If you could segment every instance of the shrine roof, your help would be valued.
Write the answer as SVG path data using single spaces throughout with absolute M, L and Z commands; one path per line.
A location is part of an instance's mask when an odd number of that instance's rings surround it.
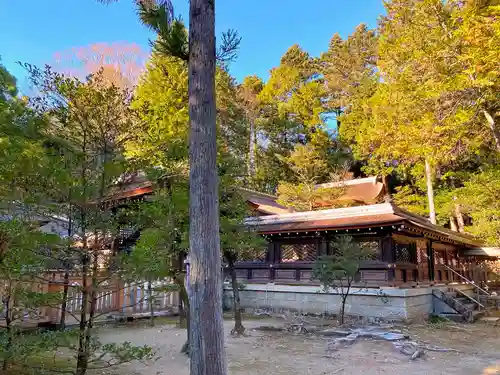
M 314 211 L 287 213 L 258 217 L 247 218 L 245 224 L 255 228 L 261 233 L 265 234 L 289 232 L 322 231 L 326 230 L 366 228 L 377 226 L 405 225 L 410 229 L 436 234 L 439 238 L 468 245 L 479 246 L 479 242 L 469 235 L 452 231 L 448 229 L 431 223 L 427 218 L 413 214 L 398 207 L 391 203 L 384 203 L 380 204 L 366 205 L 352 207 L 320 210 Z

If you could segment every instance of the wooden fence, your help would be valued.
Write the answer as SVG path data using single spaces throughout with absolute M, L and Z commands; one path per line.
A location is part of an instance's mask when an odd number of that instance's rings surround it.
M 125 317 L 145 315 L 150 313 L 148 283 L 144 281 L 132 283 L 124 283 L 119 280 L 108 280 L 100 282 L 96 292 L 96 315 L 102 319 L 110 315 L 120 315 Z M 174 312 L 178 309 L 179 301 L 178 292 L 172 288 L 172 280 L 167 279 L 159 281 L 152 282 L 152 290 L 153 306 L 155 313 Z M 25 308 L 18 322 L 24 325 L 34 325 L 52 323 L 59 323 L 61 314 L 61 305 Z M 80 283 L 82 278 L 70 277 L 66 311 L 66 322 L 70 325 L 78 322 L 83 301 L 83 296 Z M 65 287 L 61 275 L 53 275 L 52 280 L 46 283 L 32 284 L 31 290 L 44 293 L 61 293 Z M 0 290 L 0 326 L 5 325 L 5 312 L 4 299 Z

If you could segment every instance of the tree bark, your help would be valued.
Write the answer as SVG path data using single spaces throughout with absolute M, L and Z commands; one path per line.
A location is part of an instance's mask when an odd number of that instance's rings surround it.
M 234 320 L 234 327 L 231 332 L 231 334 L 236 336 L 244 334 L 245 328 L 242 323 L 242 319 L 241 306 L 239 291 L 237 279 L 236 271 L 233 260 L 226 256 L 228 263 L 229 270 L 231 275 L 231 279 L 233 295 Z
M 180 301 L 179 305 L 182 307 L 182 311 L 179 311 L 180 318 L 179 325 L 182 328 L 187 328 L 187 338 L 185 343 L 181 349 L 181 353 L 189 354 L 190 350 L 189 351 L 190 345 L 189 343 L 190 339 L 190 335 L 191 331 L 190 326 L 190 315 L 189 313 L 190 307 L 188 295 L 185 286 L 184 277 L 185 277 L 183 273 L 179 273 L 174 279 L 179 287 L 179 293 Z
M 226 375 L 227 371 L 222 310 L 222 274 L 219 229 L 218 180 L 216 160 L 216 122 L 215 77 L 216 50 L 215 37 L 215 0 L 190 0 L 189 45 L 189 85 L 190 147 L 189 151 L 190 167 L 190 230 L 189 234 L 190 254 L 189 292 L 191 333 L 190 338 L 190 375 Z
M 62 299 L 61 310 L 59 328 L 61 331 L 65 330 L 65 324 L 67 305 L 69 289 L 69 271 L 67 268 L 64 273 L 64 282 Z
M 492 132 L 495 143 L 498 152 L 499 151 L 500 153 L 500 132 L 496 127 L 495 121 L 493 117 L 488 111 L 484 110 L 483 109 L 483 113 L 489 125 Z
M 459 204 L 455 204 L 455 214 L 458 226 L 458 230 L 460 233 L 464 233 L 465 231 L 465 225 L 462 212 L 461 213 L 461 208 Z
M 83 256 L 84 259 L 82 267 L 82 302 L 80 314 L 79 331 L 78 347 L 76 371 L 76 375 L 85 375 L 88 367 L 88 358 L 86 350 L 85 352 L 86 344 L 86 340 L 87 314 L 89 305 L 88 296 L 88 287 L 87 283 L 88 271 L 88 256 L 85 252 Z M 83 239 L 86 241 L 86 238 Z
M 432 224 L 436 224 L 437 223 L 436 218 L 436 214 L 434 201 L 433 180 L 433 173 L 430 163 L 428 159 L 425 159 L 425 171 L 427 190 L 428 203 L 429 213 L 429 217 Z
M 67 307 L 69 288 L 69 274 L 71 266 L 69 262 L 71 251 L 71 245 L 68 246 L 64 255 L 65 266 L 64 279 L 64 283 L 62 299 L 60 320 L 59 329 L 61 330 L 65 330 L 65 323 Z M 73 234 L 72 206 L 70 202 L 69 206 L 68 219 L 68 227 L 67 232 L 68 238 L 72 238 Z M 72 190 L 70 186 L 68 193 L 68 200 L 70 200 L 72 196 Z
M 255 173 L 255 160 L 256 142 L 255 123 L 254 118 L 250 119 L 250 128 L 249 133 L 250 131 L 249 144 L 249 149 L 248 170 L 248 176 L 250 180 L 254 177 Z
M 456 221 L 455 216 L 451 215 L 449 218 L 450 225 L 450 229 L 453 231 L 458 232 L 457 222 Z
M 6 372 L 9 366 L 10 361 L 12 353 L 12 312 L 10 307 L 11 297 L 10 291 L 12 290 L 11 284 L 9 281 L 9 293 L 4 297 L 2 299 L 5 317 L 5 329 L 7 336 L 7 341 L 5 345 L 7 352 L 5 355 L 3 362 L 2 367 L 3 372 Z
M 344 324 L 345 316 L 345 306 L 347 298 L 347 295 L 343 295 L 342 297 L 341 295 L 341 303 L 339 320 L 339 324 L 342 325 Z

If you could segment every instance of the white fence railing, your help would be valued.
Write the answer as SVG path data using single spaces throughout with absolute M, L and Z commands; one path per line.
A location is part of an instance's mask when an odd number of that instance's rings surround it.
M 123 303 L 121 307 L 123 312 L 130 312 L 134 313 L 139 312 L 145 312 L 149 311 L 149 299 L 148 282 L 138 282 L 140 283 L 126 284 L 123 290 Z M 153 282 L 151 286 L 153 291 L 152 294 L 154 310 L 156 311 L 160 311 L 178 306 L 179 301 L 178 292 L 170 290 L 163 290 L 172 285 L 171 281 L 167 280 Z

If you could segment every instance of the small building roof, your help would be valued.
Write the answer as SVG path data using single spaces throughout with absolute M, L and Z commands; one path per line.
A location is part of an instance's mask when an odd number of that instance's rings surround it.
M 240 188 L 240 190 L 247 201 L 253 206 L 255 210 L 269 215 L 276 214 L 289 213 L 294 211 L 281 205 L 276 202 L 277 197 L 272 195 L 267 194 L 244 188 Z
M 366 228 L 373 226 L 401 224 L 407 224 L 417 228 L 439 234 L 443 238 L 447 239 L 454 242 L 458 242 L 474 246 L 480 246 L 480 243 L 471 236 L 462 233 L 454 232 L 443 227 L 432 224 L 428 219 L 411 213 L 400 208 L 391 203 L 378 204 L 303 212 L 288 213 L 258 217 L 247 218 L 244 224 L 255 227 L 262 234 L 280 233 L 294 231 L 298 232 L 337 229 Z
M 476 247 L 478 248 L 468 249 L 466 250 L 462 253 L 466 256 L 485 256 L 496 257 L 500 257 L 500 248 L 496 247 Z
M 343 187 L 347 191 L 336 201 L 352 201 L 367 204 L 371 204 L 378 203 L 382 198 L 385 193 L 385 186 L 374 176 L 370 177 L 362 178 L 329 183 L 321 184 L 317 185 L 318 188 L 328 188 Z

